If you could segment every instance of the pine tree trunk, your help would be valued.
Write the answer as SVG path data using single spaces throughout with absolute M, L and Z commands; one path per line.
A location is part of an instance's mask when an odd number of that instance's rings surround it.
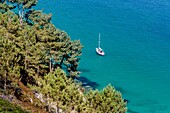
M 37 73 L 38 77 L 40 72 L 40 67 L 38 66 Z
M 18 6 L 18 11 L 20 20 L 20 24 L 22 27 L 23 16 L 24 14 L 23 9 L 24 8 L 20 7 L 20 4 L 16 5 Z
M 50 72 L 52 72 L 52 68 L 51 57 L 50 60 L 50 65 L 49 63 Z
M 25 71 L 27 68 L 27 51 L 26 49 L 25 62 L 24 60 L 25 66 Z
M 57 103 L 57 113 L 59 113 L 59 109 L 58 102 Z
M 66 56 L 67 55 L 64 55 L 60 63 L 60 67 L 62 67 L 63 62 Z
M 51 71 L 55 70 L 54 69 L 54 64 L 52 63 L 51 62 L 52 66 L 51 64 L 52 68 L 51 66 Z
M 6 71 L 5 69 L 5 74 L 4 87 L 4 91 L 6 95 L 6 88 L 7 84 L 6 86 L 7 80 L 7 76 Z

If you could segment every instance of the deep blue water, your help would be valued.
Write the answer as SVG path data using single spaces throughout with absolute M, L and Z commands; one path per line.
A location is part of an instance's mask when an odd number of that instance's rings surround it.
M 84 47 L 79 68 L 82 72 L 81 76 L 89 82 L 89 80 L 96 89 L 101 89 L 110 83 L 118 90 L 121 92 L 123 97 L 129 100 L 128 107 L 128 113 L 170 113 L 170 37 L 170 0 L 50 0 L 39 0 L 38 6 L 35 8 L 42 9 L 44 12 L 53 14 L 53 18 L 52 22 L 59 28 L 65 31 L 70 35 L 72 39 L 80 39 Z M 104 50 L 106 54 L 104 57 L 99 56 L 94 52 L 97 45 L 98 37 L 98 33 L 101 33 L 101 46 Z

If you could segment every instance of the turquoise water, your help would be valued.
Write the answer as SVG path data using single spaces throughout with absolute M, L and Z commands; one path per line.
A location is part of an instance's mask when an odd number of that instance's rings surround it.
M 52 22 L 59 28 L 66 31 L 70 35 L 72 39 L 80 39 L 84 46 L 79 68 L 82 72 L 81 76 L 89 80 L 96 89 L 101 89 L 110 83 L 123 94 L 123 98 L 129 99 L 128 108 L 128 113 L 170 113 L 170 73 L 170 1 L 166 0 L 61 0 L 40 0 L 37 8 L 49 13 L 53 13 L 53 18 Z M 99 56 L 94 52 L 97 45 L 98 37 L 98 33 L 101 33 L 101 46 L 104 50 L 106 54 L 104 57 Z

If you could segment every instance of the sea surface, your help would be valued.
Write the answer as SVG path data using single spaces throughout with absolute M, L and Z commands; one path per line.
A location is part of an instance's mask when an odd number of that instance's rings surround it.
M 100 90 L 109 84 L 111 84 L 122 93 L 123 98 L 128 99 L 128 109 L 127 113 L 170 113 L 170 0 L 39 0 L 38 4 L 35 8 L 42 10 L 47 13 L 52 13 L 53 17 L 52 21 L 56 26 L 58 28 L 67 32 L 70 37 L 74 40 L 81 40 L 81 43 L 84 45 L 83 52 L 79 66 L 79 70 L 83 73 L 80 74 L 80 79 L 95 88 Z M 98 45 L 98 34 L 101 33 L 101 46 L 107 54 L 103 57 L 96 54 L 95 49 Z

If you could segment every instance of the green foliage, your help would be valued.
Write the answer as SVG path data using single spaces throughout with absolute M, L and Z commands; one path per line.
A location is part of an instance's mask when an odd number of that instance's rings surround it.
M 56 102 L 56 106 L 57 106 L 62 109 L 68 112 L 75 109 L 79 109 L 78 108 L 81 104 L 83 101 L 83 95 L 80 94 L 79 90 L 80 86 L 76 85 L 72 79 L 68 79 L 65 74 L 65 72 L 58 68 L 57 68 L 55 72 L 51 73 L 50 72 L 47 76 L 46 74 L 43 79 L 41 78 L 37 81 L 38 86 L 32 86 L 33 89 L 43 93 L 44 97 L 49 99 L 48 101 L 52 102 Z
M 37 82 L 38 86 L 33 86 L 31 87 L 35 90 L 37 90 L 42 93 L 45 97 L 43 98 L 48 98 L 50 102 L 55 102 L 55 105 L 60 108 L 66 112 L 76 111 L 74 112 L 78 113 L 76 112 L 81 112 L 88 113 L 86 112 L 101 113 L 107 113 L 105 112 L 112 113 L 117 113 L 117 112 L 121 113 L 125 113 L 127 109 L 126 106 L 126 104 L 122 98 L 121 93 L 117 91 L 110 85 L 109 85 L 101 91 L 96 90 L 96 91 L 91 90 L 91 91 L 85 94 L 82 92 L 81 87 L 80 85 L 76 85 L 73 80 L 66 77 L 64 72 L 60 69 L 58 68 L 54 73 L 50 73 L 42 78 L 44 79 L 40 78 Z
M 125 113 L 127 109 L 126 106 L 126 104 L 122 98 L 121 93 L 117 91 L 110 85 L 107 86 L 107 87 L 102 90 L 104 91 L 97 91 L 99 90 L 93 91 L 91 91 L 86 94 L 86 99 L 88 100 L 87 102 L 88 106 L 92 108 L 93 109 L 94 109 L 100 113 L 105 113 L 103 112 L 112 113 L 117 113 L 117 112 L 121 113 Z
M 19 76 L 20 66 L 15 62 L 18 62 L 19 59 L 17 55 L 18 54 L 18 50 L 17 52 L 16 47 L 13 42 L 8 39 L 4 38 L 5 37 L 0 36 L 0 76 L 1 80 L 4 80 L 4 89 L 6 92 L 7 85 L 7 81 L 12 81 L 13 84 L 17 84 L 16 83 L 19 78 Z
M 0 3 L 0 12 L 3 13 L 7 12 L 8 10 L 13 9 L 16 7 L 14 6 L 6 3 L 8 2 L 5 0 L 1 0 Z
M 78 71 L 77 72 L 78 63 L 80 59 L 79 57 L 81 54 L 82 45 L 81 45 L 80 41 L 71 41 L 71 40 L 65 32 L 59 30 L 59 29 L 55 28 L 55 26 L 47 21 L 46 20 L 46 24 L 40 25 L 41 21 L 37 22 L 32 26 L 29 25 L 25 22 L 22 23 L 22 26 L 20 25 L 19 18 L 15 13 L 9 11 L 5 13 L 0 15 L 0 32 L 4 38 L 11 40 L 16 47 L 16 49 L 18 52 L 18 57 L 20 57 L 20 60 L 16 62 L 19 64 L 21 70 L 20 73 L 21 80 L 25 79 L 24 82 L 29 82 L 29 80 L 33 81 L 35 80 L 37 76 L 42 75 L 41 76 L 45 74 L 46 73 L 53 71 L 57 66 L 62 67 L 62 66 L 66 66 L 68 71 L 68 75 L 75 76 L 77 75 Z M 53 59 L 54 61 L 53 62 L 49 59 Z M 44 26 L 42 27 L 39 26 Z
M 23 21 L 23 19 L 27 19 L 29 17 L 27 17 L 32 7 L 36 5 L 38 1 L 39 0 L 1 0 L 0 3 L 0 10 L 1 8 L 0 12 L 3 13 L 5 13 L 9 10 L 14 9 L 18 10 L 18 12 L 20 24 L 22 27 Z
M 34 24 L 38 25 L 39 28 L 43 28 L 47 27 L 50 22 L 52 18 L 52 16 L 51 18 L 52 14 L 45 14 L 40 10 L 35 10 L 34 9 L 30 10 L 27 14 L 26 18 L 26 22 L 27 22 L 31 25 L 36 25 Z
M 29 113 L 23 110 L 19 107 L 8 102 L 9 101 L 2 100 L 0 97 L 0 112 L 3 113 Z

